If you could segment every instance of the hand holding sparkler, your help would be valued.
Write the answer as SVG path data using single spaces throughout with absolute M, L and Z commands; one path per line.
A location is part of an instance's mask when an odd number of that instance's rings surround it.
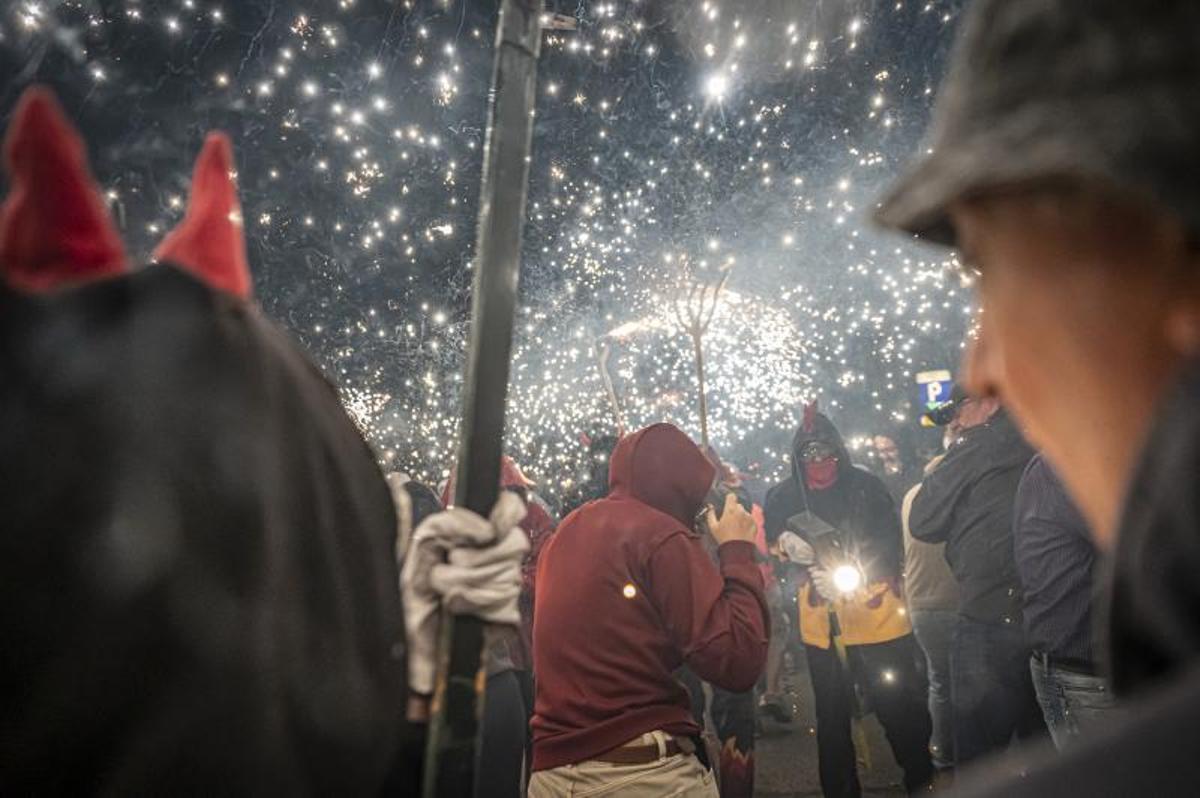
M 845 600 L 857 594 L 863 585 L 863 576 L 861 571 L 856 565 L 845 563 L 832 569 L 828 569 L 816 566 L 810 567 L 809 572 L 814 587 L 824 600 L 832 604 L 838 600 Z
M 841 596 L 835 585 L 831 571 L 818 567 L 811 567 L 809 572 L 813 587 L 826 602 L 833 603 Z

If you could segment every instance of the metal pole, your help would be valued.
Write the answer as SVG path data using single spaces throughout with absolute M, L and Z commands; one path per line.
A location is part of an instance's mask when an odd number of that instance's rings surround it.
M 698 330 L 693 334 L 694 357 L 698 381 L 699 410 L 702 445 L 707 449 L 709 442 L 708 424 L 703 352 L 703 333 Z
M 611 355 L 611 343 L 606 340 L 601 344 L 597 343 L 599 368 L 603 383 L 607 394 L 619 437 L 623 437 L 625 433 L 624 419 L 620 404 L 608 365 Z
M 536 67 L 540 46 L 541 0 L 501 0 L 480 201 L 473 296 L 471 345 L 464 389 L 465 398 L 454 502 L 486 517 L 497 499 L 503 430 L 529 166 L 535 95 Z M 481 670 L 484 624 L 478 618 L 441 613 L 438 665 L 426 754 L 422 795 L 426 798 L 460 798 L 473 794 L 484 680 Z

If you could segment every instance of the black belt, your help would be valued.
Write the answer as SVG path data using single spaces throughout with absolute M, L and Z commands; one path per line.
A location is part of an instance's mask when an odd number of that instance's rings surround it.
M 1045 666 L 1091 676 L 1098 675 L 1095 665 L 1089 661 L 1080 659 L 1059 656 L 1040 651 L 1033 651 L 1033 658 Z

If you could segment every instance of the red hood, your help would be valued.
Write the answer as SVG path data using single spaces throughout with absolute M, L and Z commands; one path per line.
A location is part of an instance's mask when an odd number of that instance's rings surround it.
M 610 467 L 610 488 L 612 497 L 628 496 L 671 516 L 690 529 L 713 482 L 716 472 L 699 447 L 677 428 L 661 422 L 622 438 L 613 454 Z

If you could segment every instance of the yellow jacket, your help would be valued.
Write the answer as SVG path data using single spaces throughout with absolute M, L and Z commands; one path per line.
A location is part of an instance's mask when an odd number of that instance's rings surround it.
M 837 613 L 842 642 L 848 646 L 889 642 L 910 633 L 912 629 L 901 591 L 890 582 L 876 582 L 845 598 L 839 598 L 832 606 L 824 600 L 809 580 L 799 588 L 800 629 L 802 642 L 826 650 L 831 644 L 830 609 Z

